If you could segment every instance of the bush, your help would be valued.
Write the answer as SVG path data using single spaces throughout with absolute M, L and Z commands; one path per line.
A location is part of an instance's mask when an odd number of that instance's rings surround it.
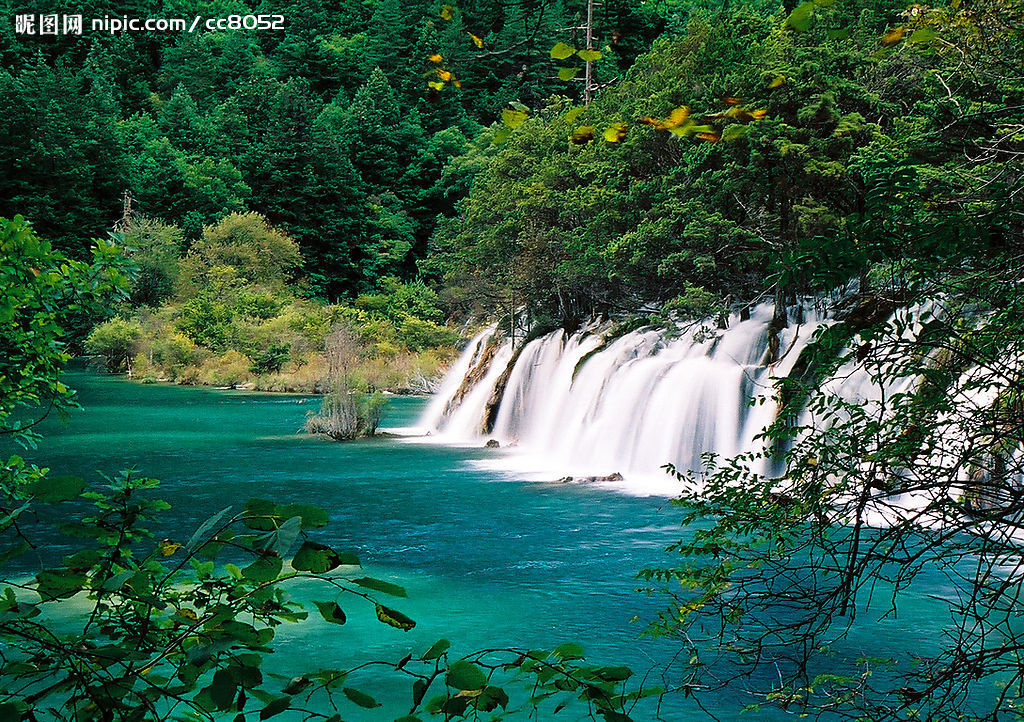
M 151 346 L 151 354 L 153 362 L 165 368 L 172 377 L 176 377 L 176 371 L 199 362 L 201 355 L 199 347 L 188 337 L 181 333 L 170 330 L 168 332 L 153 339 Z
M 102 357 L 107 370 L 113 372 L 128 370 L 130 366 L 130 361 L 137 351 L 137 344 L 142 335 L 141 325 L 136 321 L 130 321 L 118 318 L 114 318 L 95 327 L 86 340 L 85 347 L 87 353 Z
M 290 345 L 282 343 L 278 343 L 269 345 L 258 351 L 253 353 L 251 371 L 258 374 L 279 373 L 282 366 L 290 359 Z
M 244 292 L 239 299 L 236 310 L 241 314 L 256 319 L 269 319 L 274 317 L 281 308 L 281 304 L 273 294 L 265 291 L 261 292 Z
M 179 330 L 191 337 L 197 343 L 215 350 L 223 350 L 227 346 L 230 335 L 230 326 L 233 316 L 231 309 L 224 304 L 201 295 L 188 301 L 182 306 L 177 325 Z
M 386 399 L 380 392 L 369 393 L 351 390 L 337 390 L 325 395 L 319 412 L 308 416 L 305 425 L 306 433 L 326 435 L 337 441 L 350 440 L 361 437 L 374 435 L 379 424 Z
M 248 281 L 275 286 L 283 284 L 290 272 L 301 265 L 302 260 L 297 243 L 281 230 L 271 227 L 262 216 L 256 213 L 232 213 L 215 225 L 204 228 L 202 238 L 194 245 L 194 251 L 205 263 L 206 267 L 229 266 L 236 268 Z
M 444 346 L 454 345 L 459 339 L 459 334 L 453 330 L 439 325 L 433 322 L 410 317 L 403 321 L 399 330 L 398 340 L 411 350 L 416 351 Z
M 199 369 L 197 378 L 200 383 L 213 386 L 230 387 L 237 387 L 249 379 L 250 369 L 253 363 L 246 355 L 234 350 L 229 350 L 220 356 L 206 361 Z

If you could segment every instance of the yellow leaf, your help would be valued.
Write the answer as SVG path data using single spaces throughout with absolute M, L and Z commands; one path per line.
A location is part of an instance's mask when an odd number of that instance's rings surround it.
M 894 45 L 902 40 L 906 33 L 906 29 L 901 26 L 888 30 L 882 37 L 882 44 L 888 46 Z
M 457 89 L 461 89 L 462 85 L 461 83 L 462 82 L 457 79 L 453 79 L 453 84 Z
M 444 86 L 444 82 L 431 81 L 427 83 L 429 87 L 437 91 L 442 90 Z
M 703 140 L 711 142 L 717 142 L 721 140 L 721 133 L 718 131 L 714 131 L 710 132 L 705 132 L 697 133 L 697 137 Z
M 775 77 L 772 81 L 769 86 L 770 89 L 774 89 L 780 87 L 785 81 L 785 77 L 781 75 Z
M 483 40 L 479 37 L 472 33 L 468 33 L 472 40 L 475 45 L 478 49 L 483 47 Z
M 761 120 L 766 117 L 768 112 L 767 109 L 758 109 L 750 112 L 751 115 L 754 120 Z
M 445 5 L 440 8 L 439 13 L 440 17 L 445 21 L 449 21 L 453 18 L 455 10 L 453 6 L 449 5 Z
M 159 550 L 163 557 L 167 557 L 172 556 L 183 545 L 179 543 L 174 542 L 169 539 L 164 539 L 159 544 Z
M 687 137 L 693 134 L 695 126 L 692 120 L 687 122 L 679 126 L 669 129 L 669 132 L 680 137 Z
M 526 112 L 517 110 L 503 109 L 502 114 L 502 122 L 511 129 L 515 129 L 527 119 L 528 115 Z
M 742 102 L 740 99 L 733 97 L 723 97 L 723 102 L 728 105 L 738 105 Z
M 586 50 L 581 50 L 577 53 L 580 58 L 587 62 L 594 62 L 601 59 L 603 56 L 601 52 L 593 49 L 584 49 Z
M 436 53 L 430 56 L 429 56 L 428 60 L 434 63 L 439 63 L 443 62 L 443 57 L 440 53 Z
M 448 71 L 439 68 L 437 71 L 438 76 L 445 82 L 452 80 L 452 74 Z
M 186 607 L 176 609 L 176 613 L 182 617 L 193 621 L 197 621 L 198 617 L 197 613 L 193 610 Z
M 606 141 L 611 143 L 615 143 L 619 142 L 625 138 L 628 131 L 628 127 L 625 123 L 619 122 L 608 127 L 604 132 L 603 136 Z
M 557 60 L 563 60 L 572 56 L 576 52 L 575 49 L 562 42 L 560 42 L 553 46 L 550 52 L 551 58 Z
M 571 140 L 575 144 L 581 145 L 593 141 L 594 135 L 594 126 L 581 126 L 572 132 Z
M 672 111 L 665 122 L 666 128 L 671 128 L 679 126 L 686 122 L 689 118 L 690 113 L 687 106 L 682 106 Z
M 580 106 L 569 111 L 565 116 L 565 120 L 570 123 L 574 122 L 583 112 L 586 108 L 584 106 Z
M 648 116 L 640 117 L 639 122 L 653 127 L 658 130 L 670 130 L 678 127 L 689 121 L 689 110 L 687 106 L 681 106 L 670 113 L 668 118 L 661 120 Z
M 576 75 L 579 69 L 567 67 L 563 67 L 558 69 L 557 77 L 562 81 L 569 81 L 573 79 Z

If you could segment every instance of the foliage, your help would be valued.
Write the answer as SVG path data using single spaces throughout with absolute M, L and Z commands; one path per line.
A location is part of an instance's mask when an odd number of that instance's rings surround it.
M 168 506 L 151 495 L 158 482 L 127 472 L 91 485 L 79 477 L 55 474 L 12 455 L 0 469 L 0 641 L 0 711 L 4 719 L 132 720 L 215 719 L 230 711 L 268 719 L 290 710 L 326 719 L 341 719 L 321 712 L 342 703 L 352 709 L 382 706 L 349 676 L 367 667 L 403 676 L 413 684 L 407 719 L 419 714 L 479 718 L 482 713 L 532 713 L 545 699 L 558 695 L 579 699 L 582 706 L 620 720 L 643 693 L 625 691 L 629 669 L 585 665 L 577 644 L 544 651 L 488 649 L 457 658 L 443 639 L 414 660 L 411 654 L 399 662 L 367 662 L 350 669 L 313 670 L 288 680 L 263 667 L 278 626 L 308 618 L 289 590 L 297 579 L 314 579 L 321 583 L 313 605 L 327 624 L 344 625 L 347 617 L 338 600 L 354 596 L 370 604 L 381 624 L 406 632 L 416 623 L 380 596 L 406 597 L 403 587 L 353 572 L 359 559 L 311 538 L 329 519 L 319 507 L 251 499 L 240 513 L 229 507 L 212 514 L 190 534 L 179 529 L 158 542 L 150 526 Z M 93 265 L 67 260 L 36 237 L 21 217 L 0 222 L 4 283 L 0 288 L 0 343 L 5 351 L 0 379 L 0 431 L 28 444 L 35 436 L 27 415 L 41 408 L 64 410 L 73 404 L 73 392 L 59 380 L 65 354 L 63 325 L 71 314 L 102 304 L 127 283 L 116 248 L 98 243 Z M 531 681 L 529 695 L 517 695 L 518 678 Z
M 73 393 L 60 379 L 62 367 L 68 358 L 66 328 L 70 321 L 94 315 L 105 306 L 110 296 L 125 280 L 119 253 L 115 247 L 101 240 L 93 247 L 93 264 L 70 260 L 52 249 L 51 244 L 38 238 L 23 217 L 17 216 L 10 220 L 0 218 L 0 369 L 0 428 L 20 442 L 31 441 L 36 421 L 14 415 L 20 409 L 41 410 L 44 416 L 52 411 L 62 412 L 74 405 Z M 18 472 L 16 463 L 3 471 L 1 479 Z
M 898 290 L 914 300 L 908 309 L 853 333 L 839 353 L 825 346 L 835 327 L 823 330 L 810 350 L 821 374 L 856 378 L 856 394 L 831 385 L 791 388 L 809 381 L 790 377 L 777 395 L 781 415 L 766 437 L 766 454 L 712 461 L 684 497 L 685 523 L 699 526 L 691 538 L 671 548 L 681 557 L 678 567 L 645 570 L 643 577 L 678 581 L 673 608 L 662 616 L 655 629 L 684 638 L 693 658 L 684 685 L 693 693 L 744 679 L 757 690 L 758 703 L 811 713 L 875 719 L 990 719 L 1018 709 L 1021 673 L 1016 650 L 1021 638 L 1013 620 L 1022 585 L 1020 484 L 1024 483 L 1024 416 L 1021 411 L 1024 296 L 1010 267 L 1021 263 L 1018 255 L 904 284 Z M 883 660 L 865 661 L 863 652 L 841 641 L 848 630 L 901 612 L 929 597 L 928 616 L 949 621 L 942 637 L 906 651 L 896 639 Z M 756 471 L 779 447 L 787 449 L 781 475 Z M 806 398 L 806 405 L 785 401 Z
M 87 353 L 102 357 L 107 370 L 113 372 L 129 370 L 132 358 L 136 355 L 136 345 L 142 333 L 142 329 L 139 323 L 116 318 L 97 325 L 92 331 L 85 342 L 85 349 Z
M 95 327 L 87 343 L 88 352 L 102 356 L 109 371 L 124 371 L 138 379 L 313 392 L 325 392 L 331 385 L 324 379 L 322 349 L 333 324 L 342 319 L 352 325 L 365 349 L 360 351 L 359 385 L 380 389 L 427 391 L 452 354 L 459 335 L 438 323 L 444 316 L 437 293 L 421 281 L 405 282 L 394 276 L 384 276 L 371 293 L 361 294 L 352 303 L 330 305 L 297 297 L 290 273 L 302 263 L 297 244 L 286 234 L 269 226 L 261 215 L 232 214 L 206 229 L 187 251 L 181 248 L 182 229 L 137 216 L 114 235 L 128 249 L 133 287 L 131 303 L 121 308 L 119 317 Z M 172 291 L 164 293 L 165 285 L 173 280 Z M 389 361 L 392 368 L 380 368 L 383 360 Z
M 305 426 L 307 433 L 326 435 L 337 441 L 375 435 L 386 401 L 378 390 L 371 388 L 361 388 L 353 371 L 360 354 L 360 344 L 353 330 L 345 325 L 338 325 L 325 340 L 326 357 L 328 361 L 327 392 L 324 397 L 319 412 L 308 416 Z
M 679 636 L 691 656 L 681 687 L 688 695 L 740 684 L 757 698 L 752 708 L 775 706 L 807 716 L 856 719 L 992 719 L 1020 715 L 1019 602 L 1021 592 L 1021 486 L 1024 482 L 1024 417 L 1020 413 L 1024 301 L 1018 272 L 1024 258 L 1020 193 L 1024 179 L 1014 159 L 1022 139 L 1014 108 L 1024 92 L 1019 71 L 1006 72 L 1019 37 L 1021 10 L 1018 4 L 998 2 L 934 10 L 912 6 L 898 30 L 885 33 L 875 61 L 906 74 L 899 80 L 867 76 L 883 93 L 893 87 L 916 98 L 915 115 L 901 115 L 854 155 L 847 170 L 862 199 L 843 219 L 824 206 L 802 202 L 792 207 L 806 232 L 774 265 L 779 283 L 811 282 L 813 288 L 845 287 L 860 269 L 859 294 L 842 294 L 835 320 L 822 326 L 773 397 L 778 417 L 764 435 L 765 452 L 707 461 L 681 501 L 693 535 L 670 548 L 681 557 L 677 565 L 643 571 L 643 578 L 673 583 L 673 603 L 653 627 L 656 632 Z M 847 641 L 849 632 L 907 612 L 914 604 L 944 623 L 942 633 L 908 650 L 898 638 L 878 657 L 866 655 Z M 832 117 L 837 135 L 862 122 L 820 99 L 801 111 L 805 119 Z M 820 228 L 834 223 L 845 232 L 830 242 Z M 816 4 L 809 32 L 827 15 Z M 1000 98 L 991 97 L 992 83 L 1000 85 Z M 989 108 L 981 125 L 976 111 Z
M 371 604 L 380 623 L 404 632 L 416 626 L 412 619 L 380 600 L 380 596 L 406 597 L 403 587 L 354 573 L 360 563 L 354 554 L 334 550 L 311 537 L 329 522 L 324 510 L 305 504 L 278 505 L 262 499 L 250 499 L 240 513 L 228 507 L 210 516 L 188 537 L 156 539 L 147 527 L 168 504 L 151 497 L 157 482 L 127 472 L 94 486 L 77 477 L 45 475 L 19 490 L 5 486 L 3 501 L 6 513 L 0 532 L 6 539 L 4 566 L 29 550 L 31 538 L 17 520 L 33 513 L 79 545 L 59 562 L 45 551 L 41 567 L 28 577 L 5 578 L 0 609 L 4 622 L 0 635 L 8 644 L 0 669 L 0 708 L 8 720 L 33 719 L 44 710 L 55 719 L 98 720 L 217 719 L 222 712 L 251 713 L 265 720 L 288 711 L 335 719 L 319 711 L 342 704 L 350 711 L 382 705 L 351 678 L 366 667 L 379 668 L 378 678 L 400 674 L 413 683 L 410 711 L 459 719 L 510 707 L 520 677 L 535 678 L 538 692 L 578 694 L 590 705 L 617 715 L 640 694 L 623 694 L 622 683 L 632 675 L 627 668 L 585 666 L 567 645 L 551 652 L 493 649 L 450 658 L 447 639 L 434 645 L 414 661 L 411 654 L 398 663 L 368 662 L 349 669 L 311 670 L 290 679 L 273 673 L 265 663 L 279 625 L 304 621 L 309 614 L 289 590 L 302 578 L 319 582 L 312 605 L 326 622 L 343 626 L 348 619 L 339 601 L 350 599 Z M 529 709 L 539 703 L 536 698 L 518 703 Z

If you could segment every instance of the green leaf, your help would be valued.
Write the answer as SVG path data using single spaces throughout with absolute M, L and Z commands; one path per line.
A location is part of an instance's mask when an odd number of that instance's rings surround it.
M 481 668 L 465 660 L 459 660 L 450 665 L 445 678 L 448 686 L 461 690 L 480 690 L 487 684 L 487 676 Z
M 112 576 L 104 580 L 100 588 L 105 591 L 117 591 L 130 579 L 136 574 L 136 570 L 126 570 Z
M 36 576 L 37 590 L 43 601 L 49 601 L 56 598 L 64 598 L 71 597 L 85 587 L 87 580 L 84 574 L 72 572 L 66 569 L 43 570 Z
M 796 7 L 791 13 L 787 19 L 787 25 L 797 32 L 802 32 L 807 31 L 810 27 L 813 17 L 815 6 L 814 2 L 807 0 Z
M 52 476 L 46 475 L 27 485 L 26 491 L 39 501 L 52 503 L 64 501 L 76 498 L 86 487 L 86 482 L 82 477 L 71 475 L 58 475 Z
M 511 129 L 515 129 L 527 119 L 528 115 L 526 112 L 518 110 L 506 109 L 502 109 L 502 122 Z
M 744 137 L 747 135 L 747 128 L 738 124 L 733 124 L 724 129 L 722 136 L 722 141 L 734 141 Z
M 586 106 L 581 106 L 568 111 L 565 117 L 566 122 L 571 123 L 575 122 L 578 117 L 586 110 Z
M 596 676 L 604 681 L 611 682 L 624 681 L 628 679 L 632 676 L 632 672 L 630 668 L 623 666 L 610 666 L 606 667 L 601 667 L 594 670 Z
M 492 145 L 500 145 L 506 141 L 510 137 L 512 130 L 504 124 L 495 130 L 492 137 Z
M 30 547 L 28 543 L 22 543 L 11 547 L 0 553 L 0 567 L 4 566 L 8 562 L 20 556 L 27 551 Z
M 578 68 L 562 67 L 558 69 L 557 76 L 560 81 L 570 81 L 578 74 L 579 70 Z
M 285 519 L 296 516 L 301 517 L 301 525 L 302 529 L 311 529 L 325 527 L 329 522 L 329 517 L 326 511 L 319 506 L 307 504 L 288 504 L 279 506 L 278 505 L 277 514 Z
M 272 535 L 268 547 L 282 557 L 286 555 L 291 548 L 298 536 L 301 530 L 301 519 L 298 515 L 289 517 Z
M 281 572 L 283 565 L 283 561 L 279 556 L 274 555 L 262 556 L 246 567 L 242 571 L 242 576 L 256 582 L 267 582 L 275 580 Z
M 31 502 L 24 502 L 23 504 L 7 513 L 2 517 L 0 517 L 0 530 L 4 529 L 22 513 L 31 506 Z
M 425 694 L 429 687 L 429 682 L 426 680 L 416 679 L 413 684 L 412 696 L 413 700 L 413 708 L 418 707 L 422 701 Z
M 587 62 L 594 62 L 601 59 L 603 55 L 600 51 L 589 49 L 579 50 L 577 54 L 581 59 Z
M 292 566 L 296 571 L 309 571 L 318 574 L 328 572 L 347 562 L 342 556 L 327 546 L 315 542 L 305 541 L 293 557 Z
M 563 60 L 572 56 L 576 51 L 574 48 L 562 42 L 558 42 L 555 46 L 553 46 L 550 52 L 551 58 L 555 60 Z
M 245 514 L 244 523 L 246 527 L 259 531 L 272 531 L 278 528 L 278 520 L 277 505 L 271 501 L 255 497 L 249 499 L 245 505 Z
M 310 686 L 314 682 L 304 675 L 300 675 L 291 679 L 288 684 L 284 687 L 283 691 L 285 694 L 294 695 L 299 693 Z
M 204 535 L 223 519 L 224 516 L 230 512 L 232 507 L 229 506 L 216 513 L 203 522 L 186 544 L 186 552 L 192 551 L 199 543 Z
M 259 716 L 260 720 L 265 720 L 278 714 L 279 714 L 289 708 L 291 700 L 289 697 L 281 697 L 272 701 L 264 707 Z
M 233 703 L 234 697 L 237 687 L 233 674 L 228 669 L 220 669 L 215 674 L 209 690 L 209 696 L 219 710 L 223 710 L 230 709 Z
M 408 597 L 407 592 L 403 587 L 384 581 L 373 578 L 357 578 L 350 581 L 362 587 L 370 589 L 394 596 L 399 597 Z
M 584 656 L 584 650 L 582 646 L 576 643 L 565 643 L 554 648 L 552 652 L 553 655 L 563 660 L 582 659 Z
M 314 601 L 322 617 L 328 622 L 338 624 L 345 624 L 347 620 L 346 616 L 340 607 L 336 602 L 328 601 Z
M 436 659 L 443 655 L 450 647 L 450 641 L 442 638 L 436 642 L 425 652 L 421 658 L 424 661 Z
M 415 621 L 398 611 L 379 604 L 376 604 L 376 613 L 379 621 L 407 632 L 415 626 Z
M 342 689 L 343 694 L 351 701 L 361 707 L 369 709 L 381 706 L 374 698 L 354 688 L 346 687 Z
M 938 33 L 931 29 L 927 28 L 921 28 L 914 31 L 911 35 L 908 40 L 909 43 L 917 43 L 930 42 L 938 37 Z

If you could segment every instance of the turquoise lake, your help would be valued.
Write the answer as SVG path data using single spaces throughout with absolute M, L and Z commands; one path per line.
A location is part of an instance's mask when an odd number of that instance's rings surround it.
M 359 555 L 366 573 L 404 585 L 410 598 L 386 602 L 418 621 L 415 630 L 403 632 L 380 625 L 362 600 L 339 598 L 351 621 L 342 627 L 315 620 L 279 629 L 276 663 L 284 674 L 312 667 L 345 668 L 374 658 L 396 661 L 409 652 L 420 653 L 441 636 L 450 639 L 456 652 L 491 647 L 548 648 L 566 641 L 580 642 L 592 661 L 628 665 L 654 685 L 674 682 L 665 672 L 681 646 L 671 640 L 642 638 L 642 630 L 668 600 L 637 592 L 636 572 L 646 566 L 669 566 L 674 560 L 663 549 L 687 533 L 679 526 L 680 513 L 663 497 L 627 497 L 596 485 L 565 485 L 516 479 L 513 474 L 476 469 L 469 463 L 495 452 L 482 448 L 456 448 L 385 438 L 341 444 L 298 433 L 306 415 L 318 401 L 299 396 L 133 384 L 122 379 L 75 372 L 68 377 L 82 404 L 66 426 L 53 419 L 43 424 L 44 442 L 24 456 L 59 473 L 76 473 L 91 477 L 129 467 L 162 480 L 160 495 L 173 505 L 157 534 L 183 540 L 211 514 L 255 496 L 286 502 L 314 503 L 328 510 L 332 523 L 315 538 Z M 858 654 L 892 656 L 897 648 L 925 651 L 937 628 L 924 597 L 907 601 L 898 618 L 859 627 L 843 644 Z M 383 427 L 413 425 L 427 399 L 398 397 L 391 400 Z M 720 719 L 767 719 L 767 711 L 740 715 L 738 709 L 757 700 L 733 694 L 705 701 Z M 706 719 L 704 712 L 677 694 L 663 703 L 662 719 Z M 408 688 L 376 687 L 370 678 L 362 688 L 386 701 L 391 694 L 407 700 Z M 349 705 L 344 719 L 378 719 Z M 636 719 L 655 718 L 651 708 Z

